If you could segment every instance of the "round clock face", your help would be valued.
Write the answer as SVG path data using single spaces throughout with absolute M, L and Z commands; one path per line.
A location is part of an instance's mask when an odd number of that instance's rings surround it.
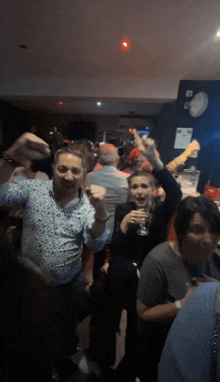
M 194 117 L 198 117 L 202 115 L 206 109 L 208 105 L 208 97 L 206 93 L 204 92 L 198 92 L 193 98 L 189 104 L 189 111 L 191 116 Z

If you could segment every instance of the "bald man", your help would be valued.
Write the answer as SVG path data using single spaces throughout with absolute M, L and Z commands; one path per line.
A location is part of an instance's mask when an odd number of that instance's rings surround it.
M 110 144 L 104 144 L 99 148 L 98 155 L 98 163 L 102 166 L 100 170 L 91 172 L 87 174 L 86 181 L 86 185 L 90 186 L 91 184 L 100 185 L 106 188 L 106 211 L 109 218 L 105 225 L 109 228 L 110 232 L 108 237 L 107 244 L 111 242 L 111 240 L 114 224 L 115 209 L 118 204 L 127 202 L 128 192 L 128 188 L 127 177 L 130 175 L 116 169 L 119 161 L 119 157 L 117 149 L 114 145 Z

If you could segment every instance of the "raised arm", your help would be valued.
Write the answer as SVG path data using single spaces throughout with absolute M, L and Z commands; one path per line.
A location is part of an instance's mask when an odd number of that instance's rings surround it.
M 166 165 L 169 171 L 173 171 L 181 169 L 181 167 L 183 167 L 188 159 L 192 157 L 193 157 L 194 153 L 200 151 L 200 145 L 198 141 L 194 140 L 187 146 L 187 147 L 185 151 L 182 154 L 175 158 L 170 162 Z
M 164 168 L 164 164 L 163 163 L 157 155 L 157 153 L 154 140 L 151 138 L 147 138 L 146 136 L 140 137 L 135 129 L 134 128 L 133 133 L 134 137 L 136 146 L 143 156 L 145 156 L 156 171 L 160 171 Z
M 139 136 L 135 129 L 133 131 L 135 142 L 137 146 L 139 151 L 147 158 L 153 167 L 153 174 L 159 182 L 161 186 L 164 190 L 166 194 L 164 205 L 164 212 L 167 212 L 171 217 L 174 212 L 176 204 L 181 201 L 182 193 L 180 187 L 176 181 L 163 163 L 157 155 L 156 150 L 155 144 L 153 139 L 145 137 L 141 138 Z
M 91 205 L 94 207 L 95 211 L 95 219 L 94 223 L 92 227 L 92 234 L 94 238 L 98 238 L 99 237 L 104 233 L 105 229 L 105 224 L 108 219 L 108 217 L 105 210 L 105 203 L 106 189 L 103 187 L 95 185 L 90 185 L 90 186 L 86 188 L 86 192 L 89 199 Z
M 21 166 L 28 160 L 41 160 L 46 158 L 50 156 L 50 150 L 48 144 L 38 137 L 31 133 L 24 133 L 21 137 L 17 139 L 13 145 L 4 153 L 0 162 L 0 184 L 6 183 L 10 178 L 13 172 L 16 167 Z

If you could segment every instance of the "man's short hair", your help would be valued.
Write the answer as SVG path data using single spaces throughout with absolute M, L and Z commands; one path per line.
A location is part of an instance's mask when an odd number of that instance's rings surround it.
M 82 166 L 85 170 L 86 167 L 85 158 L 82 152 L 76 149 L 70 145 L 68 146 L 66 146 L 56 151 L 55 155 L 54 156 L 54 164 L 55 166 L 58 160 L 60 155 L 65 154 L 71 154 L 80 158 L 82 162 Z
M 195 213 L 199 213 L 205 220 L 210 227 L 211 232 L 218 234 L 220 234 L 220 213 L 217 206 L 212 199 L 204 195 L 201 195 L 197 197 L 189 196 L 183 199 L 179 204 L 176 211 L 174 223 L 174 227 L 177 237 L 178 243 L 180 246 L 182 242 L 190 225 L 190 222 L 193 217 Z
M 117 149 L 114 145 L 110 144 L 105 144 L 100 146 L 99 145 L 98 156 L 98 161 L 101 165 L 105 166 L 106 165 L 113 165 L 118 158 L 118 153 Z

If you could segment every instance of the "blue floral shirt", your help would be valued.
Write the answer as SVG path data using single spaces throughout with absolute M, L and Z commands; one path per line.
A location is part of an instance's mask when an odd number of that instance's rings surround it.
M 6 205 L 23 204 L 24 210 L 22 240 L 22 256 L 31 260 L 37 266 L 38 266 L 43 274 L 49 274 L 54 283 L 64 283 L 68 282 L 81 272 L 81 255 L 83 244 L 84 243 L 95 252 L 102 249 L 108 236 L 107 229 L 99 238 L 93 239 L 91 235 L 91 229 L 94 222 L 94 215 L 95 211 L 89 202 L 87 197 L 83 192 L 81 197 L 73 200 L 66 206 L 62 207 L 59 202 L 55 200 L 53 189 L 53 181 L 30 180 L 17 183 L 0 185 L 0 206 Z

